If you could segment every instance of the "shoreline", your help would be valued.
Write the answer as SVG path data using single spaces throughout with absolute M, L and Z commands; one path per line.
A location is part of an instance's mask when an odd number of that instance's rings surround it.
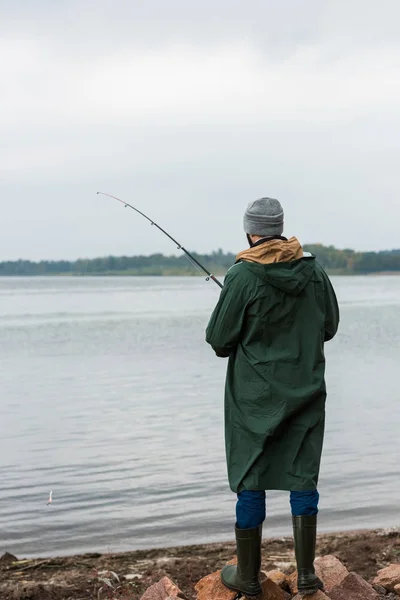
M 196 273 L 178 272 L 166 272 L 162 273 L 156 272 L 149 272 L 145 273 L 125 271 L 103 271 L 105 272 L 87 273 L 40 273 L 27 275 L 23 274 L 16 274 L 10 275 L 0 274 L 0 279 L 20 279 L 27 278 L 31 279 L 38 278 L 56 278 L 60 279 L 85 278 L 120 277 L 134 278 L 138 277 L 143 278 L 168 278 L 170 277 L 207 279 L 206 275 Z M 382 277 L 386 276 L 391 277 L 400 276 L 400 270 L 396 271 L 385 271 L 365 272 L 365 273 L 331 269 L 326 269 L 326 272 L 329 277 Z M 227 271 L 220 272 L 215 270 L 214 274 L 216 278 L 221 278 L 225 277 Z
M 118 575 L 122 589 L 130 600 L 138 600 L 149 586 L 167 576 L 175 582 L 190 600 L 194 600 L 194 585 L 203 577 L 219 569 L 235 556 L 235 543 L 231 542 L 219 542 L 199 545 L 159 548 L 107 554 L 91 553 L 60 557 L 27 559 L 4 554 L 0 559 L 0 597 L 4 600 L 69 600 L 86 600 L 107 598 L 106 593 L 97 594 L 102 586 L 101 580 L 110 570 Z M 378 570 L 400 559 L 400 528 L 323 533 L 318 536 L 316 556 L 335 554 L 350 571 L 354 571 L 369 581 L 374 578 Z M 293 539 L 289 537 L 263 539 L 263 570 L 268 571 L 277 568 L 288 574 L 295 570 Z M 266 526 L 264 535 L 268 535 Z

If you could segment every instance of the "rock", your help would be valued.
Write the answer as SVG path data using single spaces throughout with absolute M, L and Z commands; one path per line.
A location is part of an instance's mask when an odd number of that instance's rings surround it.
M 277 584 L 270 578 L 263 573 L 261 578 L 262 586 L 262 591 L 261 600 L 285 600 L 291 597 L 280 588 L 278 584 Z
M 0 558 L 0 563 L 9 563 L 16 562 L 19 560 L 15 556 L 7 552 L 5 552 Z
M 324 591 L 329 594 L 330 590 L 344 579 L 349 573 L 346 567 L 333 555 L 325 555 L 327 556 L 317 558 L 314 563 L 316 575 L 324 582 Z M 293 574 L 287 577 L 287 582 L 293 595 L 298 593 L 297 582 L 297 572 L 294 572 Z
M 329 595 L 331 589 L 342 581 L 349 573 L 346 567 L 333 555 L 327 555 L 322 557 L 318 557 L 315 561 L 314 565 L 317 576 L 324 582 L 324 591 Z
M 333 600 L 379 600 L 379 595 L 373 588 L 373 587 L 357 574 L 352 572 L 347 575 L 344 579 L 330 590 L 329 597 Z
M 141 598 L 141 600 L 167 600 L 171 598 L 186 598 L 183 594 L 179 589 L 168 577 L 165 577 L 158 582 L 147 589 L 147 590 Z
M 287 584 L 287 579 L 286 575 L 279 570 L 277 569 L 276 569 L 271 571 L 266 574 L 269 579 L 272 580 L 275 584 L 284 589 L 286 588 Z
M 305 598 L 308 600 L 329 600 L 329 597 L 323 592 L 319 590 L 319 591 L 314 594 L 305 596 L 302 596 L 298 594 L 292 599 L 294 600 L 304 600 Z
M 195 587 L 195 590 L 197 594 L 197 600 L 233 600 L 237 595 L 237 593 L 230 590 L 224 586 L 220 578 L 220 570 L 205 577 L 199 581 Z
M 297 582 L 297 571 L 296 571 L 291 574 L 291 575 L 286 577 L 286 582 L 292 594 L 296 594 L 298 593 Z
M 237 593 L 226 588 L 223 584 L 220 577 L 221 571 L 218 571 L 201 579 L 195 587 L 197 594 L 197 600 L 232 600 L 237 597 Z M 261 574 L 262 590 L 262 594 L 258 598 L 258 600 L 287 600 L 291 597 L 284 592 L 281 588 L 263 573 Z
M 380 570 L 377 575 L 373 581 L 373 585 L 374 584 L 381 586 L 390 591 L 395 591 L 395 586 L 400 584 L 400 564 L 398 563 L 396 564 L 392 564 L 385 568 Z
M 400 596 L 400 584 L 398 584 L 394 586 L 394 592 L 398 595 Z

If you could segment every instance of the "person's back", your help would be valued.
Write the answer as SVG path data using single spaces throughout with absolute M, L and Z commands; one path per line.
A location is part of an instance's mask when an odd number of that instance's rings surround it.
M 253 531 L 256 545 L 261 542 L 260 525 L 265 517 L 265 489 L 290 490 L 293 517 L 304 525 L 304 518 L 312 518 L 312 530 L 316 529 L 318 497 L 317 486 L 323 439 L 326 395 L 324 376 L 325 367 L 324 342 L 335 336 L 339 318 L 336 298 L 328 277 L 312 255 L 306 256 L 296 238 L 282 238 L 283 212 L 278 201 L 266 198 L 250 204 L 244 218 L 245 228 L 251 247 L 238 255 L 236 264 L 228 271 L 220 299 L 208 325 L 206 338 L 219 356 L 229 356 L 225 398 L 225 424 L 228 473 L 231 489 L 238 494 L 236 534 L 239 541 L 241 532 Z M 227 567 L 222 576 L 224 583 L 233 589 L 249 594 L 259 592 L 258 578 L 243 586 L 239 559 L 239 569 Z M 312 566 L 307 568 L 309 572 L 299 576 L 300 589 L 305 593 L 314 591 L 322 584 L 313 574 Z M 238 556 L 240 560 L 240 545 L 238 541 Z M 305 569 L 299 564 L 299 572 Z

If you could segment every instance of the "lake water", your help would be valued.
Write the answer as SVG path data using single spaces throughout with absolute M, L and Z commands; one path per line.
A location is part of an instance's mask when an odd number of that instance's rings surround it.
M 216 358 L 204 339 L 204 330 L 219 293 L 216 285 L 198 278 L 0 278 L 0 552 L 8 551 L 21 556 L 60 555 L 88 551 L 106 552 L 233 539 L 235 497 L 228 488 L 225 466 L 223 432 L 223 392 L 226 361 Z M 328 393 L 326 434 L 320 482 L 320 531 L 399 526 L 400 277 L 333 278 L 342 309 L 341 333 L 326 347 Z M 266 536 L 290 534 L 291 521 L 287 493 L 273 492 L 268 496 L 268 518 L 264 528 Z M 50 489 L 53 493 L 53 503 L 47 506 Z

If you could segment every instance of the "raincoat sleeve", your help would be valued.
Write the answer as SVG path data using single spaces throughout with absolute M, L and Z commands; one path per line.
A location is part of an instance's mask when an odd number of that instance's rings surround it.
M 249 302 L 248 292 L 240 276 L 240 265 L 235 265 L 226 275 L 224 283 L 224 287 L 221 292 L 219 300 L 213 312 L 206 330 L 206 341 L 212 346 L 218 357 L 227 357 L 235 350 L 241 339 L 241 334 L 247 306 Z
M 339 322 L 339 308 L 335 292 L 328 276 L 322 268 L 321 269 L 324 282 L 325 308 L 325 335 L 324 340 L 325 342 L 331 340 L 337 333 Z

